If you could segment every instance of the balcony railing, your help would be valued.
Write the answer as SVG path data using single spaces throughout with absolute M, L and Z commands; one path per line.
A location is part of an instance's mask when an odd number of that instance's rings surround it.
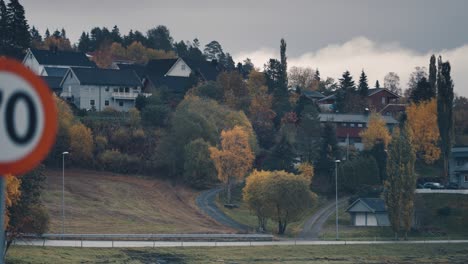
M 113 92 L 112 95 L 113 98 L 116 99 L 123 99 L 134 100 L 140 95 L 145 96 L 143 97 L 148 97 L 152 95 L 153 94 L 147 93 L 133 93 L 117 92 Z

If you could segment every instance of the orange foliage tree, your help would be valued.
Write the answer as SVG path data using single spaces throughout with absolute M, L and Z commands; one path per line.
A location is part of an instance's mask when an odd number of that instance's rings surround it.
M 16 177 L 12 175 L 6 175 L 6 197 L 5 201 L 7 210 L 5 212 L 5 229 L 8 229 L 8 226 L 10 221 L 10 217 L 8 208 L 9 208 L 15 204 L 20 200 L 21 193 L 20 188 L 21 181 Z
M 367 129 L 363 131 L 359 134 L 362 138 L 363 143 L 365 149 L 372 149 L 375 144 L 380 141 L 384 143 L 386 148 L 391 140 L 391 136 L 387 128 L 385 120 L 381 116 L 380 114 L 376 113 L 372 113 L 369 118 L 368 127 Z
M 226 185 L 227 191 L 227 203 L 231 204 L 231 188 L 232 184 L 244 179 L 244 178 L 251 168 L 254 160 L 254 155 L 250 146 L 248 133 L 242 128 L 236 125 L 232 130 L 222 131 L 221 134 L 221 148 L 219 149 L 215 147 L 210 147 L 210 156 L 214 164 L 218 174 L 218 179 Z
M 412 136 L 411 138 L 413 146 L 418 158 L 423 160 L 426 164 L 431 164 L 439 158 L 441 153 L 438 146 L 439 136 L 439 132 L 437 124 L 437 103 L 435 98 L 429 101 L 424 101 L 418 104 L 412 103 L 406 110 L 407 116 L 407 120 Z
M 70 127 L 70 149 L 72 154 L 71 158 L 75 163 L 79 164 L 83 164 L 91 159 L 93 154 L 94 146 L 93 138 L 91 130 L 81 123 L 77 123 Z

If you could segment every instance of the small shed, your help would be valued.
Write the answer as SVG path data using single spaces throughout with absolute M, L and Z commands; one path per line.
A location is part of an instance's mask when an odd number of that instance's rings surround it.
M 351 216 L 351 224 L 355 226 L 390 226 L 390 224 L 384 200 L 377 198 L 359 198 L 349 206 L 346 210 Z

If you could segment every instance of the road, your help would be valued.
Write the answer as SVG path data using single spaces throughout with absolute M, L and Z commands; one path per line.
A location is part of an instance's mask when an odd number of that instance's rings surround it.
M 232 219 L 217 207 L 215 200 L 216 196 L 223 188 L 219 187 L 202 192 L 196 199 L 196 203 L 199 208 L 206 214 L 212 218 L 219 223 L 223 225 L 227 226 L 244 233 L 248 232 L 251 228 L 250 227 L 237 222 Z
M 331 215 L 335 213 L 335 201 L 331 201 L 321 208 L 313 215 L 306 221 L 301 232 L 296 239 L 305 240 L 318 240 L 319 236 L 324 224 Z M 346 203 L 349 197 L 344 197 L 338 200 L 339 206 L 340 206 Z
M 322 241 L 300 240 L 277 241 L 267 242 L 263 241 L 251 242 L 176 242 L 172 241 L 168 242 L 162 241 L 115 241 L 65 240 L 31 240 L 29 241 L 16 241 L 14 245 L 22 246 L 59 247 L 73 247 L 96 248 L 151 248 L 174 247 L 236 247 L 259 246 L 283 246 L 306 245 L 347 245 L 370 244 L 431 244 L 464 243 L 468 243 L 468 240 L 446 240 L 394 241 Z

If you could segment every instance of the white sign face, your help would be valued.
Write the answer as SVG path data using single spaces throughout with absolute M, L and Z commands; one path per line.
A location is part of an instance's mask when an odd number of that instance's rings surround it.
M 14 162 L 23 158 L 32 152 L 38 145 L 44 130 L 45 113 L 41 103 L 39 95 L 33 86 L 18 75 L 12 72 L 0 71 L 0 163 Z

